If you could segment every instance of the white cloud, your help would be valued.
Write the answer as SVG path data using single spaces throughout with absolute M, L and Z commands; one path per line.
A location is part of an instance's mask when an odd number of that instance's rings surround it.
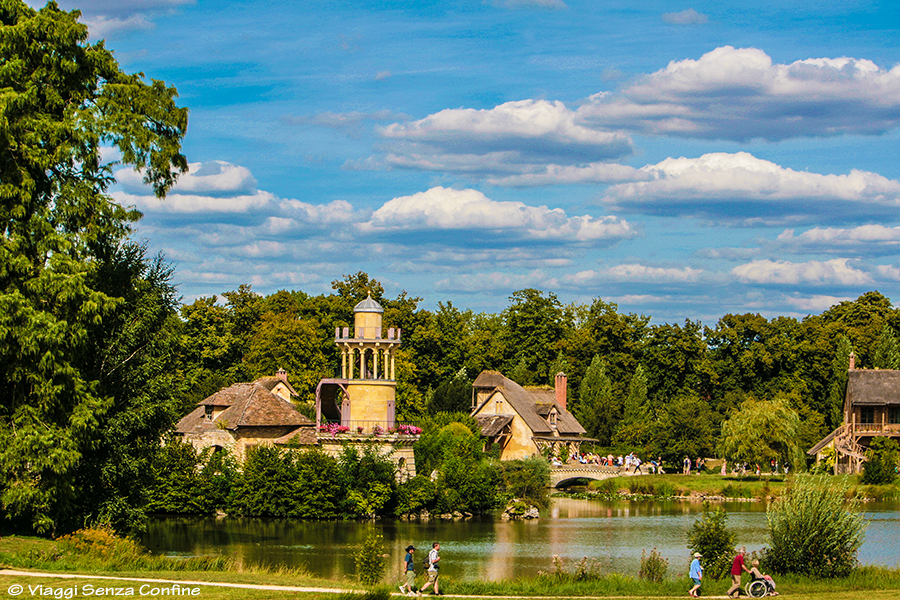
M 76 9 L 81 10 L 83 15 L 82 22 L 88 25 L 91 38 L 96 40 L 108 37 L 119 32 L 154 28 L 153 18 L 186 4 L 193 4 L 195 0 L 129 0 L 125 2 L 118 0 L 60 0 L 59 4 L 61 8 L 68 10 Z M 28 2 L 36 8 L 43 7 L 44 2 Z
M 468 273 L 442 279 L 436 282 L 434 286 L 436 291 L 447 292 L 496 294 L 498 292 L 508 293 L 514 290 L 527 288 L 550 289 L 554 286 L 555 280 L 546 276 L 541 270 L 536 270 L 526 274 L 516 274 L 505 272 L 490 272 Z
M 877 271 L 884 277 L 896 281 L 900 281 L 900 268 L 890 265 L 877 265 Z
M 172 193 L 182 194 L 189 192 L 213 195 L 225 193 L 232 195 L 237 194 L 251 194 L 257 191 L 256 187 L 257 183 L 250 170 L 245 167 L 231 164 L 223 161 L 212 161 L 205 163 L 195 162 L 188 165 L 188 172 L 180 175 L 177 182 L 172 189 Z M 115 171 L 115 176 L 119 185 L 129 191 L 146 191 L 146 187 L 141 180 L 143 173 L 127 168 Z
M 371 232 L 397 230 L 490 230 L 507 234 L 515 234 L 535 240 L 548 239 L 584 242 L 613 241 L 634 237 L 636 233 L 628 222 L 614 217 L 597 218 L 587 215 L 570 217 L 560 208 L 551 209 L 545 206 L 534 207 L 518 202 L 500 202 L 491 200 L 478 191 L 469 189 L 463 190 L 448 189 L 439 186 L 417 194 L 392 199 L 374 212 L 371 221 L 363 226 L 363 230 Z
M 566 4 L 560 0 L 488 0 L 487 3 L 499 8 L 516 9 L 527 9 L 532 8 L 541 9 L 560 10 L 568 8 Z
M 864 220 L 875 215 L 884 217 L 886 210 L 897 212 L 900 207 L 900 182 L 869 172 L 854 170 L 847 175 L 819 174 L 793 170 L 755 157 L 748 153 L 740 152 L 735 154 L 721 153 L 705 154 L 698 158 L 672 158 L 641 168 L 653 177 L 648 181 L 618 184 L 609 188 L 603 202 L 619 207 L 649 214 L 713 217 L 727 224 L 751 225 L 832 220 Z
M 803 283 L 824 284 L 857 285 L 871 284 L 873 280 L 871 276 L 863 271 L 855 269 L 847 264 L 849 259 L 844 258 L 830 260 L 825 262 L 813 261 L 798 263 L 783 261 L 759 260 L 735 267 L 731 272 L 740 280 L 746 283 L 769 284 L 798 284 Z
M 813 295 L 815 296 L 803 297 L 788 296 L 783 298 L 783 302 L 788 305 L 811 314 L 822 312 L 842 302 L 855 300 L 855 298 L 823 295 Z
M 394 123 L 378 129 L 379 135 L 392 142 L 386 153 L 388 165 L 403 168 L 470 173 L 499 174 L 545 173 L 548 165 L 585 165 L 620 158 L 632 152 L 631 140 L 624 134 L 587 128 L 576 122 L 576 114 L 559 101 L 523 100 L 503 104 L 487 110 L 465 109 L 447 109 L 414 122 Z
M 672 268 L 668 267 L 654 267 L 635 263 L 614 265 L 605 269 L 581 271 L 567 276 L 562 279 L 565 283 L 573 285 L 587 285 L 609 281 L 658 282 L 676 282 L 681 283 L 698 281 L 703 274 L 703 270 L 689 267 Z
M 897 127 L 900 122 L 900 65 L 886 71 L 871 61 L 847 57 L 806 59 L 787 64 L 774 64 L 769 56 L 760 49 L 724 46 L 707 53 L 697 60 L 676 61 L 615 94 L 598 94 L 578 110 L 579 123 L 585 126 L 620 129 L 652 135 L 667 135 L 744 141 L 756 138 L 777 140 L 800 136 L 828 136 L 846 133 L 877 134 Z
M 112 198 L 119 204 L 123 206 L 135 206 L 142 211 L 147 212 L 180 213 L 245 213 L 254 209 L 261 209 L 275 202 L 277 198 L 268 192 L 260 191 L 250 194 L 223 197 L 171 193 L 162 201 L 151 195 L 137 195 L 119 191 L 111 192 Z
M 648 172 L 625 165 L 610 163 L 595 163 L 585 166 L 570 166 L 548 165 L 540 172 L 527 173 L 498 177 L 488 177 L 487 182 L 494 185 L 523 187 L 562 184 L 589 183 L 610 183 L 628 181 L 637 181 L 650 179 L 652 175 Z
M 695 9 L 691 8 L 678 12 L 662 14 L 663 21 L 669 24 L 676 25 L 694 25 L 707 23 L 708 19 L 707 16 L 698 12 Z

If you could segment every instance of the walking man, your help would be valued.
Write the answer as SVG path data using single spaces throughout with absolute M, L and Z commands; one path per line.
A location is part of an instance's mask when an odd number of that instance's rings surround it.
M 432 586 L 432 593 L 435 595 L 440 595 L 438 580 L 438 571 L 439 567 L 438 563 L 440 559 L 438 553 L 440 549 L 440 545 L 438 542 L 434 542 L 431 550 L 429 553 L 427 561 L 428 567 L 427 573 L 428 575 L 428 582 L 422 587 L 420 591 L 424 592 L 424 590 L 430 586 Z
M 746 550 L 743 546 L 739 550 L 733 561 L 733 564 L 731 569 L 732 585 L 727 592 L 728 597 L 736 598 L 740 596 L 741 582 L 743 572 L 745 571 L 749 573 L 751 571 L 746 566 L 744 560 Z
M 693 556 L 694 557 L 691 563 L 689 575 L 695 585 L 689 590 L 689 595 L 693 597 L 698 597 L 698 592 L 701 586 L 703 569 L 699 560 L 702 556 L 699 552 L 695 552 Z
M 418 592 L 418 596 L 422 594 L 416 590 L 415 581 L 415 571 L 413 554 L 415 550 L 414 546 L 410 545 L 406 549 L 407 554 L 406 554 L 404 562 L 404 571 L 406 582 L 400 585 L 399 587 L 401 594 L 405 593 L 411 595 Z M 404 587 L 406 590 L 404 593 Z

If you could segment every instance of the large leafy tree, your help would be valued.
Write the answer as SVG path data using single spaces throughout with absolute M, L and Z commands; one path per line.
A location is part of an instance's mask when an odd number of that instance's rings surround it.
M 91 332 L 118 313 L 129 301 L 97 287 L 95 273 L 121 246 L 138 214 L 114 203 L 108 195 L 114 164 L 105 162 L 100 153 L 103 146 L 116 147 L 122 163 L 141 170 L 144 180 L 161 198 L 188 165 L 179 148 L 187 124 L 187 111 L 175 105 L 175 89 L 122 71 L 103 43 L 87 44 L 87 27 L 78 22 L 79 11 L 64 12 L 53 2 L 37 11 L 18 0 L 0 0 L 0 383 L 0 469 L 5 475 L 0 500 L 6 514 L 30 523 L 37 531 L 50 532 L 73 515 L 83 503 L 78 472 L 90 450 L 98 446 L 105 417 L 117 409 L 117 400 L 80 361 L 90 345 L 98 343 Z
M 547 379 L 547 372 L 558 353 L 557 348 L 568 327 L 563 308 L 556 295 L 551 292 L 545 294 L 537 289 L 527 289 L 514 292 L 510 299 L 512 304 L 503 312 L 504 328 L 502 333 L 505 346 L 506 361 L 504 365 L 508 373 L 523 360 L 527 370 L 528 378 L 517 382 L 526 385 L 543 382 Z
M 803 466 L 803 453 L 797 442 L 801 426 L 800 417 L 785 398 L 780 397 L 769 401 L 749 398 L 740 407 L 722 426 L 720 447 L 724 456 L 732 460 L 747 462 L 751 464 L 766 464 L 776 458 L 782 465 L 790 464 L 797 468 Z
M 575 408 L 575 414 L 590 436 L 598 440 L 599 445 L 608 445 L 610 441 L 616 425 L 621 416 L 621 407 L 614 396 L 610 379 L 607 374 L 607 365 L 599 356 L 595 356 L 580 385 L 578 403 Z

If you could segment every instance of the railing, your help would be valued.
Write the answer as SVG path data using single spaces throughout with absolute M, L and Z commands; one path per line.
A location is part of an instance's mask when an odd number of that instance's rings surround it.
M 420 435 L 422 431 L 420 427 L 413 422 L 361 421 L 334 421 L 330 422 L 323 419 L 318 426 L 318 433 L 320 437 L 365 437 L 414 436 Z

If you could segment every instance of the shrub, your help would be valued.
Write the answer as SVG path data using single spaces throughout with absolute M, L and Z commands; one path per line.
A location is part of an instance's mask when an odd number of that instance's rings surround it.
M 616 493 L 617 489 L 617 482 L 615 477 L 598 481 L 591 481 L 588 485 L 588 489 L 604 495 L 612 495 Z
M 550 503 L 547 493 L 550 483 L 550 476 L 549 463 L 539 455 L 527 459 L 503 462 L 501 466 L 506 492 L 509 496 L 527 501 L 544 508 Z
M 798 573 L 816 577 L 842 577 L 848 575 L 857 564 L 857 554 L 862 541 L 865 525 L 856 500 L 845 503 L 846 485 L 826 476 L 798 476 L 782 497 L 769 506 L 767 518 L 771 540 L 771 545 L 766 554 L 766 561 L 772 570 L 781 573 Z
M 357 548 L 354 554 L 354 558 L 359 581 L 365 585 L 373 585 L 381 581 L 385 573 L 384 547 L 382 535 L 373 532 L 369 534 Z
M 652 496 L 656 494 L 656 488 L 652 481 L 642 478 L 634 477 L 636 478 L 628 478 L 626 485 L 631 494 L 640 495 L 647 495 Z
M 889 484 L 894 482 L 897 478 L 898 453 L 900 455 L 900 446 L 895 439 L 884 437 L 877 437 L 872 440 L 867 455 L 869 460 L 864 464 L 864 468 L 861 483 L 873 485 Z
M 639 572 L 639 579 L 646 580 L 655 583 L 661 583 L 664 579 L 668 569 L 668 559 L 664 559 L 659 553 L 655 547 L 647 557 L 645 550 L 642 550 L 641 564 Z
M 703 502 L 703 513 L 693 524 L 688 536 L 688 547 L 692 552 L 698 552 L 702 554 L 705 560 L 704 573 L 714 579 L 720 579 L 729 569 L 734 552 L 735 534 L 727 529 L 727 513 L 721 506 L 712 511 L 709 502 Z

